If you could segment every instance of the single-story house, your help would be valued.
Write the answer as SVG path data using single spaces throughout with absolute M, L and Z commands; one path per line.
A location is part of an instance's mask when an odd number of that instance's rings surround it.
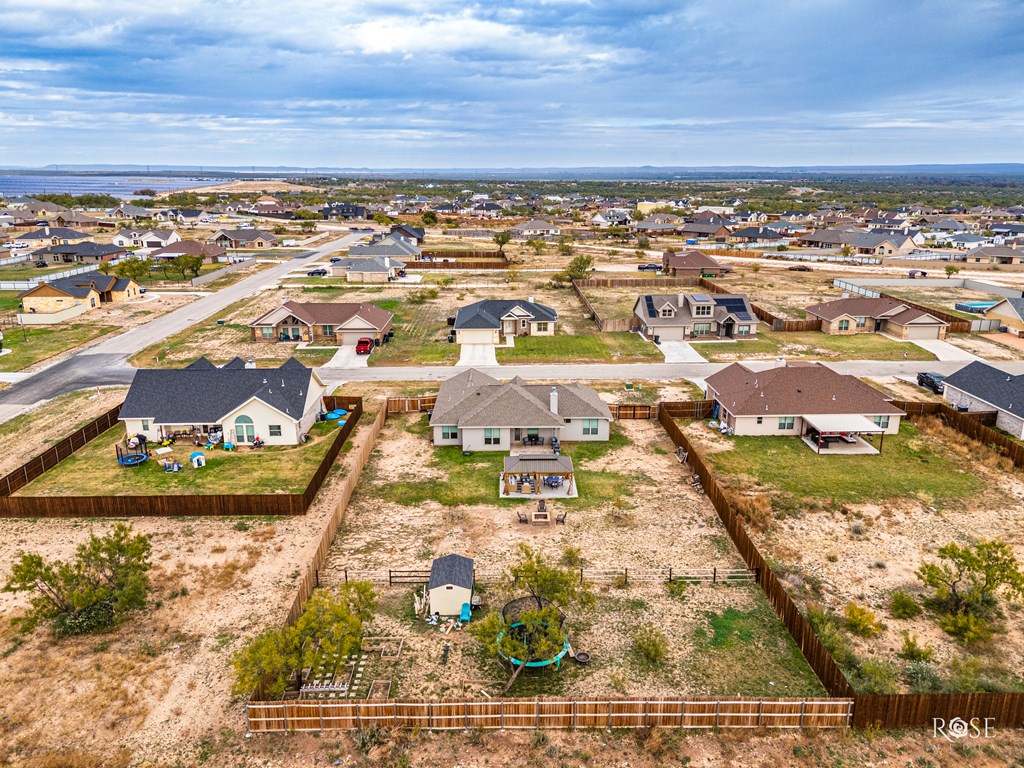
M 142 207 L 131 204 L 122 204 L 122 205 L 107 212 L 107 217 L 114 219 L 133 219 L 137 220 L 144 219 L 149 219 L 153 217 L 152 212 Z
M 88 309 L 93 309 L 103 303 L 120 303 L 132 300 L 141 296 L 140 287 L 132 278 L 122 278 L 93 271 L 47 282 L 42 282 L 19 295 L 25 313 L 40 314 L 59 312 L 84 303 Z
M 263 249 L 271 247 L 278 243 L 278 239 L 273 235 L 254 228 L 248 229 L 223 229 L 216 231 L 207 241 L 226 249 Z
M 357 205 L 350 202 L 329 202 L 322 208 L 320 212 L 324 219 L 331 220 L 341 220 L 366 219 L 366 207 L 361 205 Z
M 89 228 L 96 228 L 99 224 L 99 220 L 76 211 L 66 211 L 56 215 L 53 220 L 57 227 L 78 229 Z
M 423 243 L 426 233 L 424 228 L 414 227 L 405 223 L 391 225 L 390 235 L 403 239 L 413 245 L 419 245 Z
M 985 246 L 977 247 L 967 252 L 965 258 L 967 263 L 1014 264 L 1024 264 L 1024 250 L 1003 246 L 995 246 Z
M 605 228 L 609 228 L 613 226 L 628 227 L 633 224 L 633 219 L 629 212 L 625 209 L 612 208 L 597 213 L 592 216 L 590 220 L 590 225 Z
M 123 248 L 152 248 L 157 249 L 180 241 L 181 237 L 175 230 L 159 229 L 136 230 L 128 229 L 122 229 L 115 234 L 112 240 L 113 244 Z
M 722 264 L 710 256 L 698 250 L 693 250 L 683 253 L 664 252 L 662 256 L 662 263 L 663 271 L 672 276 L 696 278 L 705 277 L 716 277 L 732 271 L 731 267 Z
M 348 253 L 349 258 L 386 257 L 394 259 L 400 259 L 415 260 L 419 259 L 422 252 L 420 248 L 407 237 L 396 234 L 390 234 L 383 237 L 376 238 L 367 244 L 360 244 L 350 247 Z
M 533 302 L 531 296 L 529 301 L 496 299 L 487 299 L 462 307 L 457 311 L 454 327 L 457 343 L 501 344 L 517 336 L 541 336 L 554 335 L 558 316 L 555 309 Z
M 461 616 L 464 606 L 471 606 L 474 584 L 474 560 L 454 553 L 435 559 L 432 563 L 428 585 L 429 612 L 443 616 Z
M 202 256 L 209 263 L 227 259 L 227 249 L 212 243 L 203 243 L 196 241 L 181 240 L 167 245 L 149 254 L 150 260 L 172 259 L 182 255 Z
M 378 282 L 385 283 L 397 278 L 406 265 L 403 261 L 388 256 L 344 257 L 329 265 L 333 277 L 346 277 L 348 282 Z
M 764 243 L 777 244 L 783 240 L 783 236 L 776 230 L 772 228 L 760 226 L 748 226 L 731 232 L 730 237 L 736 240 L 751 243 L 763 242 Z
M 608 441 L 612 417 L 608 407 L 593 389 L 582 384 L 531 385 L 518 377 L 504 383 L 471 368 L 446 380 L 441 384 L 430 420 L 434 445 L 445 446 L 456 445 L 468 450 L 508 450 L 514 446 L 543 440 L 548 445 L 552 436 L 562 441 Z
M 923 310 L 911 307 L 897 300 L 889 298 L 864 298 L 858 297 L 835 300 L 806 307 L 807 314 L 821 319 L 821 332 L 832 335 L 844 335 L 862 333 L 883 333 L 906 340 L 945 339 L 948 324 Z
M 767 370 L 755 371 L 740 363 L 735 363 L 706 378 L 707 396 L 715 401 L 718 421 L 735 435 L 766 435 L 799 436 L 818 451 L 873 453 L 877 452 L 857 436 L 865 434 L 897 434 L 904 413 L 884 394 L 853 376 L 840 374 L 819 363 L 789 362 Z
M 99 244 L 89 241 L 80 243 L 63 245 L 51 245 L 33 252 L 30 257 L 37 261 L 46 261 L 56 264 L 102 263 L 128 256 L 126 249 L 116 246 Z
M 707 338 L 742 338 L 756 336 L 758 321 L 746 296 L 741 294 L 693 294 L 679 293 L 642 295 L 637 298 L 633 310 L 636 325 L 645 337 L 672 341 Z
M 1000 323 L 1000 330 L 1005 328 L 1007 332 L 1017 336 L 1024 336 L 1024 298 L 1005 298 L 987 309 L 984 314 L 987 319 L 997 319 Z
M 969 411 L 997 411 L 996 426 L 1017 438 L 1024 439 L 1024 375 L 1011 375 L 984 362 L 974 361 L 945 378 L 943 396 L 952 406 Z
M 156 212 L 152 217 L 158 221 L 172 221 L 184 225 L 192 226 L 193 227 L 200 223 L 205 223 L 210 221 L 210 216 L 206 211 L 199 209 L 169 209 Z
M 258 318 L 249 324 L 252 341 L 329 341 L 344 345 L 355 345 L 359 338 L 368 337 L 382 341 L 392 328 L 393 314 L 372 304 L 364 303 L 310 303 L 286 301 Z
M 708 239 L 722 239 L 726 238 L 730 235 L 730 231 L 725 225 L 715 222 L 702 222 L 698 221 L 681 224 L 678 228 L 679 233 L 684 236 Z
M 514 238 L 535 238 L 551 236 L 559 236 L 561 232 L 560 227 L 548 221 L 541 219 L 530 219 L 512 227 L 510 231 Z
M 141 369 L 136 373 L 119 415 L 128 435 L 143 434 L 152 442 L 177 433 L 206 435 L 222 431 L 224 441 L 237 444 L 251 443 L 259 436 L 268 445 L 297 445 L 316 421 L 323 408 L 323 398 L 326 388 L 314 370 L 291 358 L 277 368 L 255 368 L 237 358 L 219 368 L 205 358 L 200 358 L 184 369 Z
M 41 228 L 18 236 L 18 240 L 34 243 L 56 245 L 78 243 L 88 238 L 86 234 L 70 228 L 45 226 Z

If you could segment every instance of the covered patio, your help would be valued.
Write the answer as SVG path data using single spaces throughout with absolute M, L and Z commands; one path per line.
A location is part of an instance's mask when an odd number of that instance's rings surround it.
M 503 470 L 500 482 L 500 494 L 507 498 L 577 498 L 578 492 L 575 484 L 574 469 L 571 458 L 551 453 L 527 453 L 510 455 L 504 458 Z
M 820 454 L 835 455 L 876 455 L 881 453 L 884 440 L 885 429 L 863 415 L 855 414 L 827 414 L 802 417 L 805 428 L 802 437 L 803 442 Z M 877 448 L 865 439 L 863 435 L 879 435 Z

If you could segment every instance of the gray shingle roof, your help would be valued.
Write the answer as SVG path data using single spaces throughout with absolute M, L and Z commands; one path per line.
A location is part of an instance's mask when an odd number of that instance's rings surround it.
M 60 227 L 44 227 L 25 234 L 19 235 L 19 239 L 26 240 L 43 240 L 55 237 L 62 239 L 74 240 L 75 239 L 84 239 L 88 235 L 72 229 Z
M 361 272 L 365 273 L 382 272 L 388 272 L 392 269 L 398 269 L 406 267 L 406 263 L 395 258 L 389 258 L 390 265 L 385 264 L 385 256 L 372 256 L 364 258 L 342 258 L 338 261 L 331 264 L 332 267 L 346 267 L 352 272 Z
M 276 369 L 227 367 L 217 368 L 202 357 L 187 368 L 178 370 L 140 369 L 136 374 L 119 415 L 120 419 L 150 419 L 159 424 L 213 424 L 253 397 L 295 419 L 301 418 L 314 371 L 292 358 Z
M 501 329 L 501 318 L 516 308 L 523 310 L 534 320 L 552 322 L 556 321 L 558 316 L 556 311 L 546 306 L 526 301 L 514 300 L 486 299 L 460 308 L 456 314 L 455 329 Z
M 1024 375 L 1011 375 L 982 362 L 974 361 L 946 378 L 945 385 L 964 391 L 990 404 L 999 409 L 1018 416 L 1024 416 Z M 1016 300 L 1024 303 L 1023 299 Z
M 474 561 L 470 558 L 455 554 L 450 554 L 433 560 L 428 586 L 428 590 L 448 585 L 453 585 L 472 589 L 474 584 Z
M 41 256 L 49 254 L 102 257 L 108 255 L 125 253 L 125 249 L 117 246 L 100 244 L 88 241 L 75 244 L 61 244 L 48 246 L 33 252 L 33 256 Z

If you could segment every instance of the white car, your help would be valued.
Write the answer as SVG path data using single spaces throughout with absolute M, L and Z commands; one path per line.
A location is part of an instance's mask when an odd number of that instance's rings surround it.
M 12 249 L 16 247 L 16 243 L 5 243 L 4 242 L 3 247 L 8 249 Z
M 16 249 L 30 248 L 29 243 L 23 242 L 17 242 L 12 245 Z

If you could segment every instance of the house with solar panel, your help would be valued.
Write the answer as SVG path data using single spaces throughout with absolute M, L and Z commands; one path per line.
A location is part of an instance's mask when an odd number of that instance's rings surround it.
M 684 340 L 748 338 L 757 335 L 758 321 L 746 296 L 741 294 L 725 294 L 679 293 L 641 295 L 636 300 L 633 313 L 636 326 L 645 337 L 656 340 L 680 341 Z

